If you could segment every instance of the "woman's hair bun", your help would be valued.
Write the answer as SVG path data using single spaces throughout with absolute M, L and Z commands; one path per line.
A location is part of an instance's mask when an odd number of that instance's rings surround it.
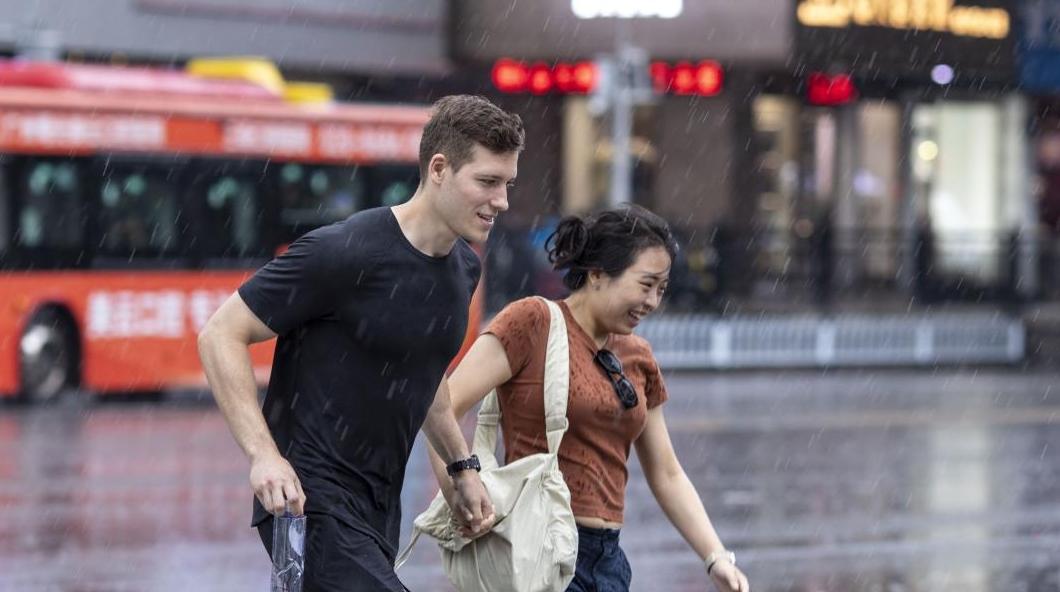
M 646 209 L 635 205 L 627 205 L 621 207 L 602 211 L 585 217 L 569 216 L 562 219 L 545 244 L 549 259 L 555 270 L 566 270 L 563 280 L 564 285 L 573 292 L 585 286 L 591 273 L 601 272 L 612 278 L 618 278 L 632 265 L 640 252 L 651 247 L 664 247 L 672 262 L 676 257 L 677 245 L 665 220 Z
M 590 236 L 587 224 L 578 216 L 567 216 L 561 220 L 555 231 L 546 242 L 549 260 L 557 270 L 578 267 L 578 263 L 588 245 Z

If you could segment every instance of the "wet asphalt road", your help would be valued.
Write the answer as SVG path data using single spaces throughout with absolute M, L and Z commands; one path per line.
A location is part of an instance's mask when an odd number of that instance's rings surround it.
M 677 452 L 725 542 L 737 552 L 756 592 L 1056 591 L 1060 583 L 1060 374 L 999 369 L 844 372 L 685 373 L 668 375 L 671 398 L 665 410 Z M 249 524 L 248 466 L 214 407 L 201 395 L 160 402 L 70 402 L 46 409 L 0 406 L 0 590 L 84 592 L 268 590 L 269 562 Z M 622 540 L 634 570 L 634 591 L 691 591 L 711 589 L 700 563 L 660 512 L 634 460 Z M 433 544 L 423 540 L 400 576 L 415 591 L 448 591 Z M 433 496 L 435 486 L 419 444 L 409 467 L 404 495 L 406 534 L 414 516 Z

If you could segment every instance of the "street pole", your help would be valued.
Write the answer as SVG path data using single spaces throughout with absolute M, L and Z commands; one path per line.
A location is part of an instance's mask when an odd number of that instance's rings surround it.
M 614 75 L 610 77 L 612 102 L 611 103 L 611 133 L 612 159 L 609 204 L 613 208 L 621 204 L 629 202 L 632 191 L 632 163 L 630 157 L 630 137 L 632 132 L 633 108 L 630 93 L 630 58 L 633 52 L 629 19 L 619 18 L 616 22 L 614 67 L 613 71 Z
M 614 89 L 612 108 L 612 160 L 609 204 L 612 208 L 631 201 L 632 186 L 632 161 L 630 151 L 630 142 L 632 130 L 633 108 L 631 93 L 627 83 L 619 82 Z M 620 80 L 625 79 L 625 66 L 620 53 L 618 63 L 618 76 L 613 77 Z
M 589 98 L 589 111 L 595 115 L 609 113 L 611 124 L 610 136 L 611 148 L 610 184 L 607 202 L 610 208 L 633 201 L 632 186 L 633 166 L 630 148 L 635 106 L 652 103 L 655 99 L 649 69 L 648 53 L 630 42 L 629 24 L 626 19 L 618 18 L 616 23 L 615 46 L 614 54 L 597 56 L 596 63 L 598 78 L 596 87 Z

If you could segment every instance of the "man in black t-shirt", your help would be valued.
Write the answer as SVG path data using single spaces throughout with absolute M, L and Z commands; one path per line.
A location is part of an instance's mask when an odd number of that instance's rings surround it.
M 480 261 L 465 241 L 484 242 L 497 215 L 507 209 L 507 191 L 514 180 L 524 137 L 521 121 L 480 97 L 454 96 L 438 100 L 420 144 L 420 185 L 410 201 L 397 207 L 368 210 L 302 236 L 283 254 L 264 266 L 218 309 L 199 336 L 200 355 L 213 393 L 235 438 L 250 460 L 250 482 L 255 494 L 253 523 L 270 552 L 273 516 L 288 510 L 307 514 L 305 590 L 406 590 L 393 571 L 401 513 L 400 494 L 406 464 L 417 431 L 422 427 L 434 449 L 453 466 L 458 506 L 468 532 L 485 532 L 492 523 L 492 507 L 476 471 L 467 469 L 468 447 L 452 415 L 444 373 L 465 336 L 470 300 L 480 277 Z M 259 409 L 248 345 L 278 336 L 265 406 Z

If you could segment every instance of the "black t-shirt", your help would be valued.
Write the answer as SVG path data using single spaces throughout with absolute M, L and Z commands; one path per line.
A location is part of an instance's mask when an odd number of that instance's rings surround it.
M 479 257 L 460 239 L 446 257 L 430 257 L 409 244 L 390 208 L 378 208 L 357 213 L 346 220 L 305 234 L 239 288 L 240 296 L 257 317 L 279 335 L 263 413 L 280 451 L 293 465 L 307 495 L 306 511 L 328 514 L 376 539 L 393 560 L 399 540 L 400 494 L 409 453 L 448 365 L 460 348 L 467 325 L 470 299 L 480 276 Z M 255 499 L 253 524 L 258 524 L 269 516 Z

